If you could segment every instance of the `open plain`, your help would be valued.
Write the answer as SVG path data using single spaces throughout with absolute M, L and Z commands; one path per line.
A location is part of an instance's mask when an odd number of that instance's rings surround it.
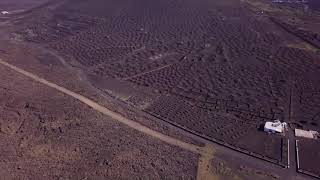
M 261 0 L 87 0 L 1 0 L 0 12 L 0 23 L 0 179 L 311 179 L 320 177 L 319 158 L 320 140 L 296 139 L 293 134 L 294 128 L 320 131 L 320 15 L 319 2 L 282 2 Z M 263 128 L 264 122 L 278 120 L 288 123 L 288 131 L 282 135 L 264 133 Z

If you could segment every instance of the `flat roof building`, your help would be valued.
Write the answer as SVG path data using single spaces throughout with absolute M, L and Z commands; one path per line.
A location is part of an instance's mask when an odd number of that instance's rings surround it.
M 316 139 L 319 134 L 317 131 L 312 131 L 310 130 L 308 131 L 300 129 L 295 129 L 295 136 L 300 137 L 308 138 L 312 139 Z

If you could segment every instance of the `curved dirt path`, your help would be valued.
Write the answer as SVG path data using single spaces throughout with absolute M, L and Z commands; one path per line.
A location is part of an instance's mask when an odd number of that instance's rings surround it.
M 159 132 L 153 130 L 141 124 L 134 121 L 130 120 L 123 116 L 110 110 L 105 107 L 100 105 L 92 100 L 86 97 L 65 88 L 53 83 L 46 80 L 38 76 L 6 62 L 0 58 L 0 64 L 25 76 L 29 78 L 46 86 L 56 89 L 56 90 L 74 98 L 78 100 L 87 105 L 95 110 L 116 120 L 138 131 L 146 134 L 167 143 L 195 153 L 199 154 L 200 156 L 198 164 L 198 172 L 197 179 L 199 180 L 214 179 L 218 179 L 210 173 L 209 163 L 213 156 L 214 151 L 212 146 L 208 145 L 204 147 L 197 146 L 193 144 L 187 143 L 172 137 L 163 134 Z

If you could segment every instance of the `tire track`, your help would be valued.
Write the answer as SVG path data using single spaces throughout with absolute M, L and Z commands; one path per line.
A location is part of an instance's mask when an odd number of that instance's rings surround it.
M 136 78 L 144 75 L 147 74 L 161 70 L 169 67 L 175 64 L 176 63 L 171 63 L 173 64 L 169 64 L 155 69 L 145 72 L 138 74 L 128 77 L 121 79 L 126 81 L 131 79 L 133 78 Z

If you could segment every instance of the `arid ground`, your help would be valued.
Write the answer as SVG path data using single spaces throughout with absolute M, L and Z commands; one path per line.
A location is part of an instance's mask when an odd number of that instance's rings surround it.
M 0 15 L 0 179 L 203 179 L 309 179 L 320 178 L 320 141 L 293 137 L 293 128 L 320 131 L 320 3 L 312 0 L 307 2 L 255 0 L 42 0 L 1 0 L 0 11 L 10 12 Z M 263 133 L 264 122 L 280 120 L 289 124 L 288 130 L 284 135 Z

